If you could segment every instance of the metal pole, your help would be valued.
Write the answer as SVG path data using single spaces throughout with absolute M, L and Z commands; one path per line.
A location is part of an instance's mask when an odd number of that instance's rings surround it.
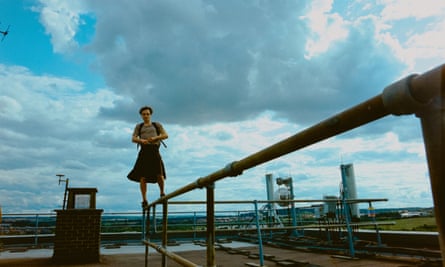
M 378 95 L 350 109 L 336 115 L 309 128 L 297 134 L 277 143 L 247 157 L 229 164 L 225 167 L 207 176 L 199 178 L 196 181 L 166 195 L 165 198 L 169 199 L 198 188 L 202 188 L 211 183 L 222 179 L 226 177 L 240 175 L 243 171 L 292 152 L 328 138 L 378 119 L 390 113 L 385 109 L 381 95 Z M 153 205 L 162 201 L 159 199 L 149 205 Z
M 232 162 L 225 167 L 207 176 L 199 178 L 196 181 L 168 194 L 164 197 L 169 199 L 198 188 L 202 188 L 209 184 L 227 177 L 240 175 L 243 171 L 310 145 L 360 126 L 378 119 L 390 114 L 390 112 L 385 106 L 382 95 L 382 93 L 372 98 L 347 110 L 342 112 L 292 136 L 262 150 L 238 161 Z M 149 205 L 151 205 L 162 202 L 159 199 Z
M 215 187 L 214 186 L 214 182 L 206 187 L 206 192 L 207 192 L 206 196 L 207 200 L 207 267 L 215 267 L 216 265 L 215 252 L 214 242 L 215 244 L 215 214 L 214 191 Z
M 166 249 L 156 244 L 149 242 L 144 241 L 144 244 L 153 248 L 160 253 L 168 257 L 178 263 L 182 266 L 189 267 L 200 267 L 200 266 L 182 257 L 181 256 L 169 251 Z
M 259 254 L 260 266 L 264 266 L 263 248 L 262 243 L 262 235 L 259 220 L 259 216 L 258 203 L 255 199 L 254 203 L 255 213 L 255 220 L 257 232 L 258 238 L 259 250 Z
M 443 266 L 445 266 L 445 221 L 443 217 L 445 214 L 445 174 L 444 170 L 445 148 L 445 115 L 443 105 L 441 110 L 432 110 L 426 114 L 421 114 L 421 120 L 425 146 L 430 176 L 431 186 L 434 203 L 436 222 L 439 234 L 439 239 L 443 261 Z
M 163 210 L 163 224 L 162 222 L 163 227 L 162 246 L 162 248 L 166 249 L 168 237 L 168 230 L 167 232 L 168 224 L 168 200 L 164 199 L 162 204 Z M 164 253 L 162 256 L 162 266 L 165 267 L 167 266 L 166 260 L 166 256 Z
M 66 201 L 68 188 L 69 179 L 68 178 L 64 180 L 62 178 L 66 175 L 62 174 L 56 174 L 57 177 L 58 175 L 59 181 L 58 179 L 59 186 L 61 182 L 65 182 L 64 198 L 63 201 L 62 210 L 65 210 Z
M 195 241 L 197 238 L 197 214 L 195 210 L 193 218 L 193 231 L 194 229 L 193 236 L 193 240 Z
M 149 207 L 146 209 L 143 208 L 143 218 L 142 222 L 143 226 L 143 240 L 149 242 L 150 242 L 150 232 L 149 234 L 150 228 L 150 207 Z M 149 249 L 148 245 L 145 245 L 145 267 L 148 267 L 148 261 Z
M 158 225 L 157 227 L 156 215 L 157 217 L 156 212 L 156 205 L 151 206 L 153 207 L 149 207 L 149 209 L 151 208 L 153 209 L 153 213 L 152 217 L 153 221 L 152 220 L 153 227 L 152 227 L 154 232 L 158 231 L 157 230 Z M 150 232 L 150 229 L 149 230 Z
M 146 236 L 146 209 L 142 208 L 142 213 L 141 228 L 142 228 L 141 239 L 144 239 Z
M 372 222 L 375 223 L 376 223 L 376 218 L 375 211 L 372 205 L 372 202 L 368 202 L 369 206 L 368 210 L 369 212 L 369 216 L 372 217 Z M 381 237 L 380 235 L 379 228 L 377 224 L 375 224 L 375 228 L 377 237 L 378 247 L 381 247 L 382 245 Z
M 64 194 L 63 207 L 62 209 L 64 210 L 66 206 L 66 202 L 68 187 L 69 181 L 68 177 L 65 181 L 65 189 Z
M 40 215 L 36 214 L 36 218 L 35 233 L 35 244 L 36 248 L 38 244 L 38 230 L 39 220 L 39 216 Z
M 296 213 L 295 202 L 292 202 L 291 205 L 291 210 L 292 224 L 295 228 L 297 225 L 297 220 Z M 294 197 L 293 180 L 290 176 L 290 184 L 289 182 L 290 190 L 290 195 L 291 193 L 290 199 L 293 200 L 295 196 Z M 293 235 L 297 237 L 299 236 L 299 233 L 297 229 L 293 230 Z
M 407 91 L 411 99 L 405 100 L 409 97 L 397 97 L 401 99 L 398 104 L 393 106 L 399 107 L 393 114 L 400 115 L 408 113 L 402 108 L 403 100 L 407 102 L 418 101 L 424 105 L 413 112 L 421 121 L 423 135 L 430 177 L 430 181 L 434 203 L 436 223 L 438 228 L 439 236 L 439 240 L 442 256 L 442 264 L 445 267 L 445 221 L 443 217 L 445 214 L 445 170 L 443 164 L 445 156 L 445 64 L 428 71 L 421 75 L 413 76 L 405 87 L 396 83 L 392 85 L 396 88 L 392 91 Z M 401 93 L 396 95 L 403 95 Z
M 348 192 L 349 189 L 346 183 L 346 167 L 345 165 L 341 165 L 341 172 L 343 187 L 343 191 L 341 196 L 343 207 L 343 213 L 345 217 L 347 232 L 348 230 L 348 239 L 350 254 L 351 257 L 355 257 L 355 253 L 354 244 L 351 226 L 350 224 L 351 222 L 351 217 L 349 213 L 350 211 L 350 205 L 345 201 L 346 197 L 349 193 Z
M 149 250 L 147 245 L 145 245 L 145 258 L 144 263 L 145 265 L 143 266 L 148 267 L 148 260 Z

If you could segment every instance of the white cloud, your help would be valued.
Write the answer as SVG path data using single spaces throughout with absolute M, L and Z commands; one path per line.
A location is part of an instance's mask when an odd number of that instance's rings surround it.
M 382 19 L 386 21 L 399 20 L 407 18 L 414 18 L 418 20 L 426 18 L 433 16 L 442 16 L 445 9 L 445 2 L 441 1 L 433 0 L 426 0 L 422 1 L 412 0 L 406 0 L 402 1 L 394 0 L 379 0 L 378 3 L 384 7 L 381 13 Z
M 443 22 L 443 15 L 445 11 L 445 2 L 432 0 L 425 1 L 407 0 L 409 1 L 385 0 L 379 1 L 373 4 L 356 2 L 348 4 L 351 9 L 361 5 L 362 12 L 354 13 L 338 13 L 333 9 L 334 1 L 329 0 L 311 1 L 311 6 L 307 14 L 300 17 L 307 22 L 311 32 L 306 41 L 305 58 L 310 59 L 315 56 L 328 52 L 336 42 L 346 39 L 352 28 L 363 28 L 363 20 L 372 23 L 375 30 L 373 34 L 376 41 L 389 46 L 400 61 L 407 65 L 406 72 L 421 71 L 442 63 L 445 59 L 445 49 L 441 40 L 445 33 L 445 22 Z
M 130 3 L 118 0 L 111 5 L 106 1 L 42 1 L 41 20 L 52 39 L 55 52 L 64 54 L 78 46 L 74 39 L 82 24 L 80 14 L 93 13 L 96 17 L 95 35 L 86 47 L 96 60 L 94 66 L 109 88 L 90 88 L 86 81 L 51 75 L 35 75 L 40 71 L 18 66 L 0 65 L 0 106 L 0 181 L 11 193 L 0 192 L 0 202 L 6 211 L 51 210 L 61 204 L 63 189 L 57 185 L 56 173 L 65 173 L 72 186 L 98 187 L 97 205 L 107 211 L 140 210 L 139 184 L 129 182 L 126 177 L 137 155 L 136 146 L 129 141 L 134 126 L 140 119 L 137 113 L 139 105 L 151 104 L 155 107 L 154 119 L 163 123 L 170 135 L 167 149 L 161 148 L 167 167 L 167 193 L 181 187 L 294 134 L 302 129 L 374 95 L 399 76 L 409 61 L 418 66 L 418 59 L 440 58 L 442 46 L 432 47 L 445 26 L 434 18 L 409 31 L 402 31 L 398 19 L 379 20 L 375 5 L 366 4 L 368 14 L 349 15 L 338 9 L 342 2 L 322 1 L 312 2 L 307 14 L 305 1 L 274 1 L 257 3 L 240 1 L 188 2 L 134 0 Z M 396 124 L 395 120 L 387 120 L 354 132 L 327 140 L 245 171 L 243 175 L 217 182 L 217 199 L 266 199 L 264 176 L 268 172 L 278 176 L 293 176 L 297 197 L 314 199 L 326 194 L 337 194 L 340 180 L 339 165 L 343 162 L 354 162 L 360 196 L 391 198 L 388 206 L 416 203 L 430 205 L 425 159 L 421 139 L 411 125 Z M 198 190 L 180 198 L 204 200 L 205 190 Z M 159 193 L 156 184 L 149 187 L 149 199 L 157 198 Z M 432 53 L 409 50 L 417 47 L 428 47 Z
M 411 72 L 416 71 L 418 72 L 441 64 L 445 59 L 445 48 L 441 40 L 445 33 L 445 22 L 443 22 L 443 15 L 445 11 L 445 2 L 432 0 L 424 1 L 417 1 L 413 0 L 405 1 L 388 0 L 379 2 L 384 7 L 379 16 L 381 20 L 377 23 L 384 25 L 377 34 L 377 39 L 385 43 L 390 46 L 401 61 L 406 63 L 408 67 L 407 71 Z
M 0 95 L 0 117 L 6 118 L 14 120 L 22 120 L 21 114 L 22 108 L 22 106 L 14 99 L 8 96 Z
M 57 123 L 62 121 L 71 122 L 66 125 L 70 127 L 74 124 L 82 123 L 83 117 L 78 115 L 81 113 L 89 117 L 94 116 L 98 113 L 100 107 L 110 106 L 112 101 L 120 99 L 106 90 L 99 90 L 95 93 L 89 93 L 84 91 L 84 83 L 66 78 L 43 75 L 39 76 L 35 75 L 28 69 L 21 67 L 0 65 L 0 86 L 5 89 L 2 93 L 2 100 L 12 108 L 4 111 L 9 113 L 13 112 L 14 114 L 10 116 L 6 116 L 5 119 L 10 120 L 18 117 L 22 121 L 30 121 L 36 124 L 40 122 L 39 118 L 47 118 Z
M 425 170 L 424 154 L 413 154 L 409 151 L 420 144 L 401 143 L 395 133 L 389 133 L 372 140 L 365 138 L 345 139 L 333 138 L 271 161 L 246 171 L 240 176 L 219 181 L 216 185 L 216 199 L 233 200 L 266 199 L 265 180 L 264 175 L 271 172 L 275 177 L 292 176 L 294 180 L 295 192 L 298 198 L 318 199 L 325 195 L 337 195 L 340 179 L 339 165 L 341 161 L 340 154 L 347 154 L 347 160 L 355 164 L 358 188 L 362 196 L 382 198 L 387 197 L 391 200 L 387 205 L 403 205 L 390 188 L 404 181 L 409 181 L 399 193 L 401 197 L 408 192 L 415 192 L 416 188 L 420 188 L 424 191 L 428 190 L 423 177 Z M 21 152 L 16 150 L 13 154 L 35 155 L 46 158 L 57 156 L 59 165 L 31 167 L 0 172 L 0 179 L 13 178 L 7 181 L 14 182 L 18 176 L 26 185 L 27 191 L 33 191 L 28 188 L 38 182 L 60 198 L 41 199 L 40 207 L 51 207 L 59 204 L 62 190 L 57 187 L 55 173 L 62 172 L 68 176 L 72 186 L 83 187 L 97 187 L 99 191 L 96 205 L 109 211 L 138 210 L 140 199 L 138 185 L 127 180 L 125 176 L 131 168 L 137 152 L 135 146 L 130 142 L 131 128 L 127 123 L 109 122 L 103 124 L 99 134 L 105 145 L 110 138 L 121 139 L 122 145 L 118 150 L 106 146 L 100 147 L 90 144 L 95 141 L 86 139 L 73 142 L 47 143 L 48 149 L 40 151 L 34 151 L 28 148 Z M 200 177 L 208 175 L 224 167 L 230 162 L 241 159 L 287 137 L 301 130 L 291 123 L 274 119 L 268 112 L 259 117 L 243 122 L 226 124 L 218 123 L 203 126 L 183 127 L 165 124 L 171 138 L 167 140 L 168 148 L 161 149 L 167 168 L 167 193 L 193 182 Z M 405 158 L 397 158 L 397 162 L 386 161 L 380 157 L 366 154 L 377 150 L 384 150 L 380 153 L 386 157 L 405 155 L 412 155 Z M 178 199 L 204 200 L 205 192 L 199 190 L 182 196 Z M 149 199 L 156 199 L 158 194 L 157 185 L 149 185 Z M 11 203 L 14 199 L 14 195 L 1 195 L 0 203 Z M 96 117 L 87 118 L 85 114 L 79 113 L 90 125 L 99 123 Z M 428 199 L 417 194 L 412 200 L 429 205 Z M 18 201 L 17 205 L 4 207 L 9 210 L 14 208 L 20 210 L 25 204 Z M 28 193 L 30 198 L 42 196 L 38 191 Z M 112 196 L 119 193 L 119 198 L 111 202 Z M 28 165 L 24 156 L 22 164 Z M 178 207 L 174 210 L 184 210 L 184 207 Z
M 45 27 L 46 33 L 51 36 L 51 43 L 52 43 L 54 52 L 59 53 L 66 53 L 78 47 L 78 43 L 74 40 L 79 27 L 83 22 L 79 16 L 84 12 L 83 1 L 74 1 L 52 0 L 40 0 L 41 6 L 32 8 L 36 11 L 40 13 L 40 21 Z
M 307 14 L 301 17 L 302 20 L 307 21 L 311 33 L 306 42 L 305 49 L 305 58 L 309 59 L 320 54 L 327 52 L 333 43 L 340 40 L 344 40 L 348 35 L 347 23 L 343 18 L 343 17 L 336 13 L 331 13 L 333 1 L 331 0 L 317 0 L 315 1 L 311 1 L 311 7 Z

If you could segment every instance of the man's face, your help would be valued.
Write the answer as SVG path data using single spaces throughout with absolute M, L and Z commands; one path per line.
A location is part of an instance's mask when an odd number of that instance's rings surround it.
M 149 109 L 145 109 L 147 110 L 143 110 L 141 114 L 141 117 L 145 120 L 149 118 L 150 118 L 151 114 Z

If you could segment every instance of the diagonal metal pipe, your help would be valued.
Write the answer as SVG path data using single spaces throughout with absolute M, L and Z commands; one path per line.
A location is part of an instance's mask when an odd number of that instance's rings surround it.
M 425 145 L 435 206 L 436 220 L 438 225 L 442 256 L 445 257 L 445 223 L 442 217 L 445 213 L 445 174 L 442 166 L 445 153 L 444 142 L 444 90 L 445 64 L 420 75 L 411 75 L 396 82 L 385 88 L 382 93 L 345 111 L 331 117 L 286 139 L 242 159 L 231 163 L 225 167 L 207 176 L 199 178 L 195 181 L 167 195 L 162 199 L 169 199 L 198 188 L 202 188 L 217 181 L 227 177 L 240 175 L 243 171 L 331 137 L 353 129 L 381 118 L 388 115 L 400 115 L 415 114 L 421 119 Z M 160 199 L 150 204 L 154 205 L 163 201 Z

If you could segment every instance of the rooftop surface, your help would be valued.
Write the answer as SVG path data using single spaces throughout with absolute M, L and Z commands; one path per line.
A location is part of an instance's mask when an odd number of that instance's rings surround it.
M 67 264 L 63 265 L 57 264 L 52 261 L 53 249 L 21 249 L 7 250 L 0 253 L 0 266 L 9 267 L 37 267 L 50 266 L 55 267 L 59 266 L 82 267 L 115 267 L 127 266 L 136 267 L 145 265 L 145 247 L 141 245 L 126 245 L 122 246 L 106 246 L 101 247 L 100 262 L 96 263 L 78 264 Z M 264 246 L 264 266 L 331 266 L 354 267 L 372 266 L 391 267 L 432 266 L 441 266 L 441 264 L 427 262 L 417 259 L 406 259 L 390 257 L 375 259 L 369 259 L 359 258 L 353 259 L 339 255 L 314 253 Z M 216 249 L 216 266 L 221 267 L 254 266 L 260 266 L 260 261 L 258 258 L 258 246 L 252 244 L 240 242 L 232 242 L 223 245 Z M 187 243 L 174 246 L 169 246 L 168 250 L 177 254 L 201 266 L 206 266 L 206 247 L 198 244 Z M 148 266 L 162 266 L 162 255 L 150 248 L 148 259 Z M 171 259 L 167 258 L 167 266 L 171 267 L 182 266 Z

